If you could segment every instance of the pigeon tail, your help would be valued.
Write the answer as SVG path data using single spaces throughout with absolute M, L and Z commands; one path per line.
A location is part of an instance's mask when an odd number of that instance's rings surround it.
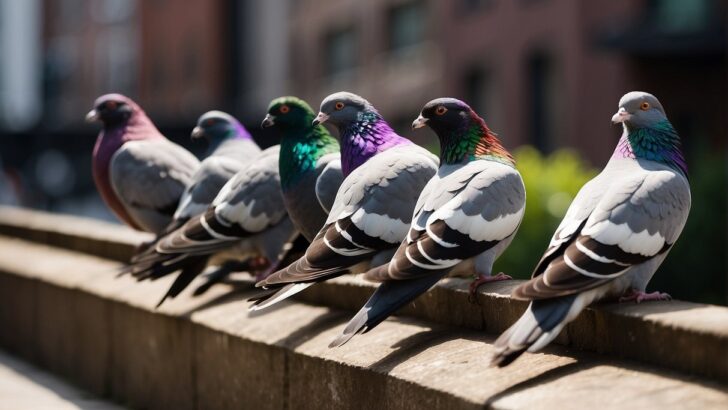
M 533 301 L 519 320 L 498 338 L 494 344 L 496 351 L 491 359 L 490 366 L 505 367 L 527 351 L 538 351 L 552 341 L 571 318 L 575 316 L 572 311 L 577 297 L 576 294 L 559 298 Z
M 194 257 L 183 269 L 165 294 L 155 307 L 158 308 L 168 298 L 173 298 L 179 295 L 199 274 L 203 272 L 207 264 L 208 257 Z
M 446 271 L 433 273 L 429 275 L 415 279 L 407 280 L 392 280 L 385 282 L 380 286 L 356 315 L 349 322 L 341 335 L 331 342 L 330 347 L 338 347 L 344 344 L 357 334 L 370 331 L 392 314 L 415 299 L 434 285 L 440 280 Z

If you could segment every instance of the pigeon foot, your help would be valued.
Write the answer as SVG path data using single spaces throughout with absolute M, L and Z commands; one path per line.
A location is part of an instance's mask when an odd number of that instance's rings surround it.
M 639 291 L 635 289 L 631 289 L 618 300 L 622 303 L 633 301 L 638 304 L 644 301 L 662 301 L 671 300 L 672 298 L 669 294 L 656 291 L 651 293 L 647 293 L 643 291 Z
M 505 280 L 512 280 L 512 277 L 502 272 L 497 273 L 499 274 L 493 276 L 480 274 L 470 283 L 469 288 L 469 299 L 472 303 L 478 299 L 476 297 L 478 288 L 482 285 L 488 283 Z

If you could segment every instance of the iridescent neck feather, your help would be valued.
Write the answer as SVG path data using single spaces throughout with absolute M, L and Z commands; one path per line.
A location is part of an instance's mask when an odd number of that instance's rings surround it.
M 487 159 L 503 163 L 515 167 L 515 162 L 512 156 L 502 145 L 496 135 L 487 126 L 483 119 L 478 116 L 473 111 L 464 113 L 467 117 L 461 124 L 459 128 L 438 131 L 438 135 L 441 145 L 440 159 L 442 164 L 453 164 L 471 161 L 477 159 Z
M 679 136 L 669 121 L 665 119 L 649 127 L 630 129 L 625 123 L 623 133 L 612 157 L 625 158 L 646 159 L 664 164 L 681 173 L 687 177 L 688 173 L 687 166 L 681 147 L 681 141 Z
M 409 140 L 398 135 L 375 109 L 367 109 L 360 112 L 356 120 L 340 128 L 341 137 L 342 169 L 345 176 L 377 154 L 393 147 L 402 145 L 413 144 Z

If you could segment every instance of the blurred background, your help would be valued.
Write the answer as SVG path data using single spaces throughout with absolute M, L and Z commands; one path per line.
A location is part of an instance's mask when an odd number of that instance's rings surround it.
M 0 202 L 114 220 L 97 195 L 91 177 L 91 152 L 99 125 L 84 125 L 83 118 L 97 96 L 114 91 L 136 99 L 166 136 L 199 153 L 206 148 L 187 137 L 198 116 L 209 109 L 223 109 L 239 117 L 263 146 L 275 144 L 275 136 L 263 133 L 259 126 L 271 98 L 290 94 L 305 98 L 314 108 L 329 93 L 346 89 L 368 98 L 398 131 L 436 152 L 438 147 L 430 131 L 411 132 L 408 127 L 424 103 L 435 97 L 452 96 L 468 101 L 515 154 L 528 187 L 527 214 L 516 239 L 496 267 L 516 277 L 527 278 L 578 188 L 602 167 L 611 154 L 622 129 L 609 123 L 620 96 L 631 90 L 651 91 L 660 99 L 683 140 L 689 163 L 694 206 L 684 233 L 648 289 L 670 292 L 676 298 L 712 303 L 728 304 L 727 135 L 728 72 L 726 68 L 728 6 L 721 0 L 269 0 L 0 0 Z

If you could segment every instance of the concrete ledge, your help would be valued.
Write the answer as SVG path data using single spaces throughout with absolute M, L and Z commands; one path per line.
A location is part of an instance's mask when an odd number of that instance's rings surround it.
M 372 333 L 361 336 L 338 350 L 325 347 L 370 294 L 373 286 L 356 278 L 343 278 L 305 291 L 297 301 L 258 315 L 247 313 L 246 280 L 236 284 L 239 290 L 231 295 L 231 285 L 218 285 L 203 299 L 192 299 L 186 294 L 156 312 L 152 307 L 172 279 L 139 285 L 129 278 L 114 279 L 119 260 L 144 237 L 117 226 L 74 218 L 3 208 L 0 212 L 0 232 L 27 239 L 0 238 L 0 327 L 13 330 L 0 333 L 0 345 L 72 379 L 99 394 L 110 396 L 136 407 L 227 408 L 231 407 L 318 408 L 387 406 L 396 408 L 433 407 L 477 407 L 518 408 L 563 406 L 564 401 L 606 407 L 720 406 L 728 402 L 728 308 L 673 301 L 639 305 L 606 305 L 586 311 L 558 340 L 567 347 L 554 346 L 542 353 L 529 355 L 503 370 L 485 368 L 492 338 L 520 315 L 526 305 L 506 297 L 514 283 L 495 283 L 479 295 L 479 305 L 467 302 L 466 280 L 448 279 L 401 312 L 403 317 L 386 321 Z M 53 247 L 39 243 L 50 237 Z M 589 354 L 586 349 L 610 355 Z M 624 356 L 646 364 L 625 361 Z
M 728 388 L 716 381 L 682 374 L 672 370 L 556 346 L 525 358 L 502 370 L 486 367 L 493 337 L 483 332 L 397 317 L 340 349 L 327 349 L 328 342 L 340 331 L 351 312 L 293 302 L 261 315 L 247 312 L 247 290 L 224 297 L 232 288 L 221 284 L 202 300 L 183 296 L 156 312 L 152 304 L 170 281 L 138 284 L 129 278 L 114 279 L 111 272 L 119 265 L 104 259 L 15 239 L 0 238 L 0 326 L 8 331 L 0 333 L 0 342 L 4 347 L 99 393 L 134 407 L 149 408 L 484 408 L 562 408 L 566 402 L 578 407 L 621 408 L 657 408 L 672 407 L 721 408 L 728 400 Z
M 125 226 L 93 219 L 35 211 L 16 207 L 0 206 L 0 234 L 8 236 L 17 237 L 62 248 L 68 249 L 122 262 L 128 261 L 137 245 L 154 237 L 150 234 L 136 231 Z
M 585 350 L 616 355 L 663 366 L 728 382 L 728 308 L 680 301 L 641 304 L 606 304 L 586 311 L 566 328 L 556 342 Z M 4 207 L 0 207 L 0 233 L 115 260 L 127 261 L 136 244 L 151 237 L 121 226 L 93 220 Z M 453 278 L 445 280 L 414 303 L 402 310 L 401 314 L 443 324 L 485 331 L 491 334 L 498 334 L 514 323 L 527 306 L 525 302 L 514 300 L 508 296 L 521 281 L 498 282 L 482 287 L 476 304 L 468 302 L 468 280 Z M 356 277 L 343 277 L 310 288 L 298 296 L 299 301 L 348 310 L 358 310 L 376 286 Z

